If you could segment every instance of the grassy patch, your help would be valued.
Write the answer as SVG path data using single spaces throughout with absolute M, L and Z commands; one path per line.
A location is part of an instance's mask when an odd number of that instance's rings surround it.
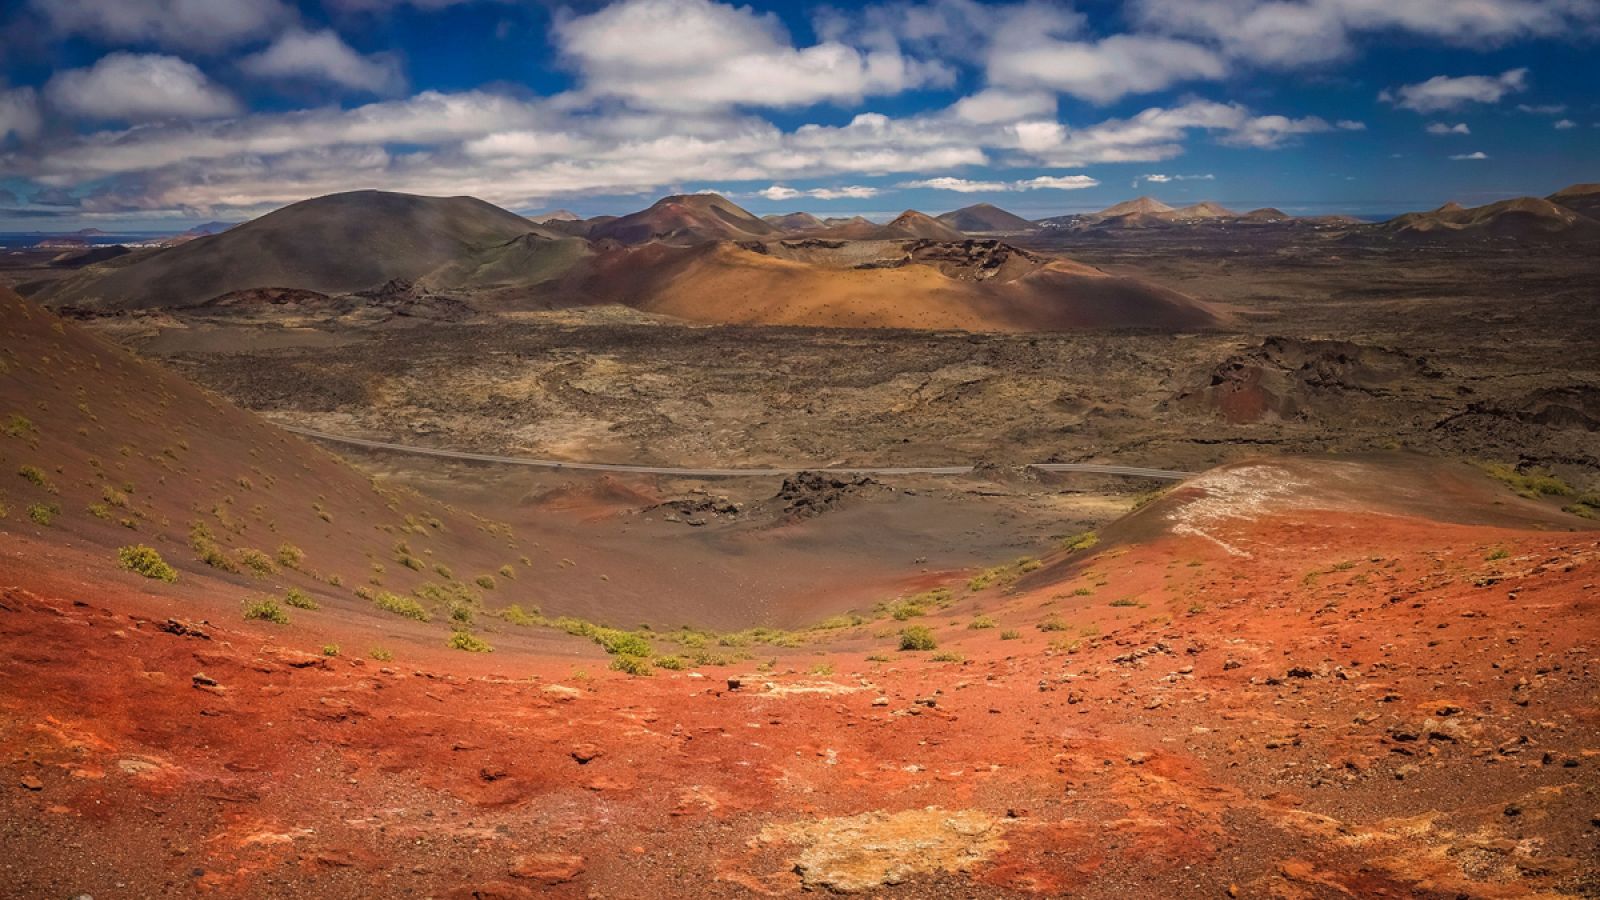
M 286 591 L 285 602 L 288 606 L 301 609 L 314 610 L 319 609 L 319 604 L 309 595 L 300 589 L 291 587 Z
M 902 651 L 921 651 L 932 650 L 937 647 L 937 641 L 931 629 L 923 626 L 908 626 L 900 631 L 898 648 Z
M 298 569 L 304 560 L 305 554 L 300 548 L 288 543 L 282 543 L 277 550 L 276 557 L 278 564 L 288 569 Z
M 996 627 L 996 623 L 991 617 L 984 615 L 979 615 L 969 622 L 968 629 L 973 630 L 979 630 L 990 629 Z
M 1063 540 L 1061 544 L 1062 549 L 1071 552 L 1076 552 L 1089 549 L 1097 545 L 1099 541 L 1097 531 L 1090 530 L 1069 537 Z
M 1564 481 L 1547 469 L 1532 468 L 1524 470 L 1505 464 L 1487 464 L 1482 467 L 1489 475 L 1505 484 L 1519 495 L 1529 499 L 1537 499 L 1547 496 L 1572 496 L 1577 492 Z
M 466 652 L 479 653 L 485 653 L 492 652 L 493 648 L 486 642 L 467 631 L 454 631 L 447 643 L 450 648 Z
M 29 506 L 27 513 L 29 519 L 37 524 L 44 526 L 51 526 L 61 511 L 56 504 L 34 504 Z
M 280 608 L 275 599 L 269 597 L 259 599 L 246 604 L 244 608 L 244 618 L 248 620 L 260 620 L 282 625 L 287 624 L 289 620 L 287 614 Z
M 373 603 L 380 609 L 407 618 L 423 622 L 431 621 L 432 616 L 421 604 L 410 598 L 401 596 L 385 591 L 380 591 L 373 595 Z

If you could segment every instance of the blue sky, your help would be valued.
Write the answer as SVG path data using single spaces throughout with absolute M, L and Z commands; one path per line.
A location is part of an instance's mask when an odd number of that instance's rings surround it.
M 890 215 L 908 207 L 937 212 L 985 200 L 1033 217 L 1095 208 L 1144 193 L 1175 203 L 1214 199 L 1242 208 L 1271 205 L 1293 212 L 1392 213 L 1457 199 L 1470 205 L 1600 178 L 1600 0 L 1093 0 L 1079 3 L 892 0 L 869 4 L 721 3 L 705 0 L 623 0 L 564 4 L 519 0 L 14 0 L 0 14 L 0 230 L 168 229 L 207 219 L 239 220 L 312 195 L 357 188 L 474 195 L 523 212 L 564 206 L 583 214 L 625 212 L 669 191 L 719 190 L 756 212 Z

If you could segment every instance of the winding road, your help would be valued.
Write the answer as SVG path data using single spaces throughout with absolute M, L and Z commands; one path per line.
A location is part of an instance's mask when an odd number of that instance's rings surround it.
M 559 469 L 673 476 L 697 478 L 752 477 L 776 477 L 790 475 L 800 471 L 812 471 L 874 476 L 915 475 L 960 475 L 973 473 L 975 466 L 844 466 L 834 467 L 800 466 L 785 468 L 688 468 L 602 463 L 590 463 L 508 456 L 407 445 L 335 434 L 294 426 L 279 424 L 283 430 L 314 439 L 372 449 L 489 463 Z M 1196 473 L 1183 471 L 1129 466 L 1074 463 L 1034 463 L 1027 467 L 1049 472 L 1074 472 L 1168 480 L 1183 480 Z

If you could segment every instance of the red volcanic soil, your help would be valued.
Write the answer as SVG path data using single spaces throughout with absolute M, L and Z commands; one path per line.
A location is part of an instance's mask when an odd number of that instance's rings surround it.
M 1094 546 L 951 585 L 950 601 L 928 600 L 924 615 L 805 634 L 794 649 L 767 650 L 740 666 L 622 676 L 587 642 L 470 656 L 425 641 L 395 643 L 393 662 L 361 659 L 362 624 L 335 615 L 286 627 L 240 621 L 229 602 L 70 576 L 74 547 L 15 542 L 0 560 L 0 819 L 7 890 L 18 896 L 594 896 L 741 897 L 833 888 L 887 896 L 1282 897 L 1592 897 L 1600 883 L 1600 708 L 1593 688 L 1600 671 L 1600 534 L 1466 474 L 1422 462 L 1333 460 L 1244 463 L 1200 476 L 1107 531 Z M 905 625 L 931 627 L 945 656 L 894 649 Z

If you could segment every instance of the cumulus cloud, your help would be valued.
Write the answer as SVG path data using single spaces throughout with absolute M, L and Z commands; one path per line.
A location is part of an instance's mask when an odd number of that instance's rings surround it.
M 1050 89 L 1099 103 L 1111 103 L 1127 95 L 1156 92 L 1185 81 L 1220 79 L 1228 72 L 1225 61 L 1214 52 L 1195 44 L 1167 38 L 1136 35 L 1115 35 L 1096 41 L 1059 40 L 1046 34 L 1033 35 L 1012 46 L 997 46 L 986 70 L 993 83 L 1012 88 Z
M 980 181 L 948 176 L 905 182 L 897 186 L 903 188 L 919 188 L 968 193 L 990 193 L 1037 190 L 1074 190 L 1095 187 L 1101 182 L 1087 175 L 1069 175 L 1065 176 L 1038 176 L 1030 179 L 1011 181 Z
M 1561 119 L 1552 124 L 1556 130 L 1567 130 L 1577 127 L 1577 123 L 1569 119 Z
M 781 201 L 803 197 L 826 200 L 871 198 L 881 193 L 880 189 L 867 186 L 848 186 L 833 188 L 818 188 L 803 190 L 775 184 L 754 194 L 772 201 Z
M 364 56 L 353 49 L 332 30 L 311 31 L 295 28 L 282 34 L 267 48 L 244 59 L 240 65 L 243 70 L 258 77 L 326 82 L 355 90 L 379 94 L 391 94 L 404 88 L 404 80 L 397 60 L 387 55 Z
M 35 91 L 31 88 L 19 88 L 10 90 L 0 90 L 0 143 L 12 135 L 25 139 L 31 138 L 37 134 L 42 124 Z
M 1527 104 L 1518 104 L 1517 109 L 1522 112 L 1531 114 L 1542 115 L 1559 115 L 1567 111 L 1567 104 L 1556 103 L 1558 104 L 1533 105 Z
M 588 95 L 617 98 L 646 109 L 710 109 L 735 106 L 794 107 L 832 101 L 854 101 L 870 95 L 892 94 L 923 85 L 948 81 L 952 74 L 942 66 L 913 60 L 892 48 L 861 50 L 833 39 L 805 48 L 795 47 L 777 16 L 705 0 L 623 0 L 584 16 L 567 15 L 556 22 L 554 34 L 563 58 L 578 72 Z
M 1196 180 L 1203 180 L 1208 181 L 1215 180 L 1215 174 L 1182 174 L 1172 175 L 1171 174 L 1147 174 L 1139 177 L 1136 181 L 1141 180 L 1150 183 L 1166 183 Z
M 214 51 L 260 38 L 294 17 L 293 11 L 280 0 L 73 0 L 32 0 L 31 4 L 53 30 L 65 34 L 78 34 L 117 44 L 155 43 L 165 47 Z
M 1015 91 L 996 88 L 988 88 L 963 98 L 955 103 L 952 108 L 953 114 L 966 121 L 981 124 L 994 124 L 1015 122 L 1023 120 L 1045 118 L 1053 119 L 1057 113 L 1057 99 L 1053 93 L 1046 91 Z
M 1474 103 L 1492 104 L 1498 102 L 1507 96 L 1525 90 L 1528 82 L 1528 68 L 1515 68 L 1507 71 L 1498 76 L 1468 76 L 1460 77 L 1436 76 L 1421 83 L 1406 85 L 1380 92 L 1379 100 L 1421 113 L 1439 112 L 1456 109 Z
M 1458 123 L 1453 125 L 1441 122 L 1428 123 L 1425 130 L 1430 135 L 1470 135 L 1471 131 L 1467 123 Z
M 1133 0 L 1130 13 L 1136 23 L 1158 31 L 1205 40 L 1233 58 L 1266 67 L 1295 68 L 1325 63 L 1352 54 L 1356 38 L 1363 33 L 1398 32 L 1472 46 L 1490 46 L 1521 38 L 1559 36 L 1600 23 L 1600 6 L 1586 0 L 1403 0 L 1389 3 L 1376 0 Z
M 1473 161 L 1490 159 L 1488 155 L 1480 150 L 1476 152 L 1453 155 L 1449 157 L 1452 160 Z
M 60 72 L 47 83 L 45 93 L 52 104 L 66 113 L 84 118 L 136 122 L 175 118 L 207 118 L 230 115 L 240 110 L 232 95 L 212 84 L 196 66 L 174 56 L 118 52 L 104 56 L 91 67 Z

